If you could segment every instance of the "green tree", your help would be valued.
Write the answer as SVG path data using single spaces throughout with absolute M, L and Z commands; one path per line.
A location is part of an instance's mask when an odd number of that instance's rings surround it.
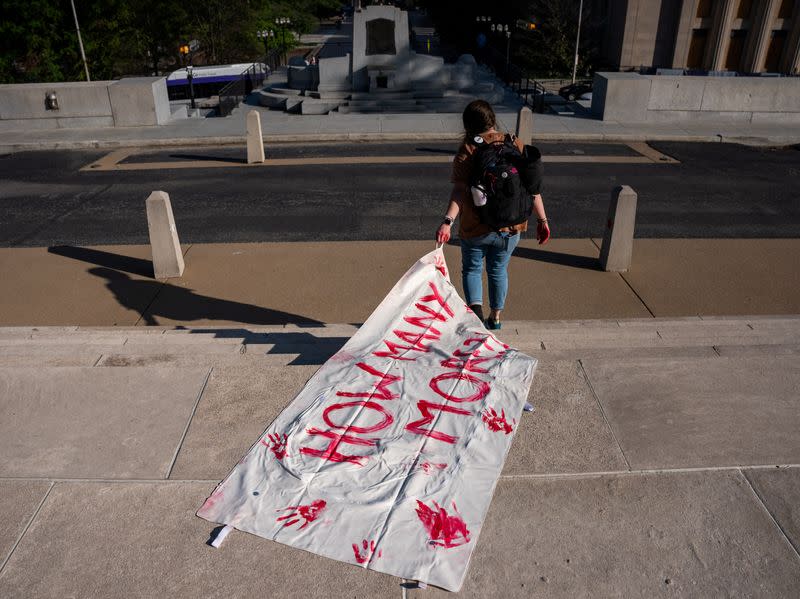
M 7 83 L 17 83 L 43 81 L 55 81 L 80 77 L 79 57 L 71 14 L 67 15 L 61 4 L 42 0 L 5 0 L 3 9 L 4 15 L 13 15 L 13 18 L 4 18 L 0 23 L 0 81 Z

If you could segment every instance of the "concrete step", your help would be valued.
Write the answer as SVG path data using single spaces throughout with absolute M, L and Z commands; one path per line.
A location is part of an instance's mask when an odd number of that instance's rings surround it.
M 121 366 L 164 364 L 210 366 L 216 363 L 233 364 L 245 361 L 264 365 L 321 364 L 340 349 L 358 329 L 357 325 L 336 324 L 314 327 L 288 326 L 197 327 L 173 329 L 158 327 L 119 327 L 97 328 L 73 327 L 0 327 L 0 366 L 46 365 Z M 568 321 L 506 321 L 498 336 L 511 346 L 545 361 L 605 357 L 619 359 L 643 357 L 661 358 L 739 356 L 794 355 L 800 352 L 800 316 L 706 319 L 699 318 Z

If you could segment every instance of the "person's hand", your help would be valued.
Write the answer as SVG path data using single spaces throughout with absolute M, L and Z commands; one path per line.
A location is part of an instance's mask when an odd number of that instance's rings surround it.
M 537 222 L 537 229 L 536 234 L 538 241 L 540 245 L 545 244 L 549 240 L 550 236 L 550 231 L 547 219 L 544 219 Z
M 436 239 L 437 243 L 445 244 L 450 240 L 451 236 L 451 225 L 445 224 L 447 223 L 442 223 L 438 229 L 436 235 Z

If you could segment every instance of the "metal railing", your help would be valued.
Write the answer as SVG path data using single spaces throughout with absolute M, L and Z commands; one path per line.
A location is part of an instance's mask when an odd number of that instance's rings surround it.
M 218 111 L 220 117 L 228 116 L 254 89 L 263 84 L 264 80 L 268 77 L 270 68 L 264 63 L 253 63 L 251 66 L 241 73 L 237 79 L 231 82 L 219 91 L 219 104 Z

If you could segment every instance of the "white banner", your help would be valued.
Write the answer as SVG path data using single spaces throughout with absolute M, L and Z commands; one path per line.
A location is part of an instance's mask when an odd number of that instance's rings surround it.
M 408 579 L 417 580 L 455 591 L 460 589 L 500 472 L 514 435 L 534 374 L 537 361 L 500 342 L 463 303 L 449 279 L 441 248 L 427 254 L 402 277 L 358 332 L 315 374 L 199 510 L 200 517 L 331 558 Z

